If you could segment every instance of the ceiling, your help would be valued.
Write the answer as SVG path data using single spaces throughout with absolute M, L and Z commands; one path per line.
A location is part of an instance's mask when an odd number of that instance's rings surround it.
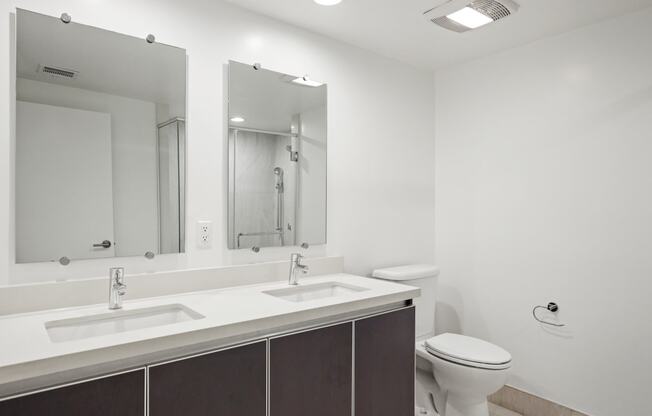
M 17 76 L 29 79 L 169 105 L 177 114 L 185 114 L 186 78 L 186 55 L 185 50 L 158 43 L 148 44 L 145 40 L 77 23 L 63 24 L 59 19 L 19 9 L 17 16 Z M 77 77 L 73 79 L 51 76 L 38 71 L 40 66 L 50 66 L 77 71 Z
M 446 0 L 344 0 L 339 5 L 326 7 L 315 4 L 313 0 L 227 0 L 233 4 L 374 52 L 409 63 L 417 67 L 435 69 L 497 52 L 603 20 L 652 6 L 652 0 L 516 0 L 521 6 L 520 10 L 513 16 L 482 28 L 461 34 L 445 30 L 435 25 L 422 16 L 423 12 L 446 2 Z

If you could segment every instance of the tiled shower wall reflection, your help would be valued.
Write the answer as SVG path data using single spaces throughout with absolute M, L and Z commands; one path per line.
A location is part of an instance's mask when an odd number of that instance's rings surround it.
M 237 131 L 237 137 L 234 141 L 235 147 L 232 163 L 235 180 L 235 198 L 233 208 L 233 216 L 235 235 L 277 231 L 277 202 L 276 177 L 273 170 L 277 167 L 283 169 L 284 185 L 284 245 L 294 244 L 296 177 L 296 164 L 290 161 L 289 153 L 285 147 L 291 145 L 291 137 L 243 131 Z M 265 246 L 281 246 L 281 238 L 277 235 L 267 235 L 263 236 L 240 236 L 240 247 Z M 232 141 L 235 130 L 229 132 Z

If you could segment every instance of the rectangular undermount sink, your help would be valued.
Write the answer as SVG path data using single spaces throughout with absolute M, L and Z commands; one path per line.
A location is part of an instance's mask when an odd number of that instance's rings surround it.
M 181 304 L 171 304 L 147 308 L 131 310 L 122 310 L 100 314 L 47 322 L 45 326 L 51 342 L 63 342 L 84 339 L 99 336 L 125 332 L 195 320 L 204 318 L 204 316 Z
M 368 290 L 369 289 L 337 282 L 325 282 L 321 283 L 295 286 L 292 287 L 265 291 L 263 293 L 286 300 L 294 302 L 301 302 L 344 295 Z

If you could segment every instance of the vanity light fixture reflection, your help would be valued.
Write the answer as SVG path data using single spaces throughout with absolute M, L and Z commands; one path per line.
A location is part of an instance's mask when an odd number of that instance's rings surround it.
M 231 117 L 230 121 L 236 123 L 242 123 L 246 120 L 242 117 L 237 116 L 232 118 Z
M 292 82 L 301 85 L 311 87 L 319 87 L 323 85 L 323 83 L 309 79 L 308 75 L 301 77 L 293 79 Z

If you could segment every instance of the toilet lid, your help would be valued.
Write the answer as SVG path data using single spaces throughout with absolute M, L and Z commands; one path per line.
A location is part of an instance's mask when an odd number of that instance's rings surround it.
M 426 350 L 430 353 L 443 359 L 475 367 L 488 368 L 506 368 L 510 365 L 512 358 L 510 354 L 502 348 L 490 343 L 476 338 L 456 334 L 446 333 L 428 339 L 425 343 Z

